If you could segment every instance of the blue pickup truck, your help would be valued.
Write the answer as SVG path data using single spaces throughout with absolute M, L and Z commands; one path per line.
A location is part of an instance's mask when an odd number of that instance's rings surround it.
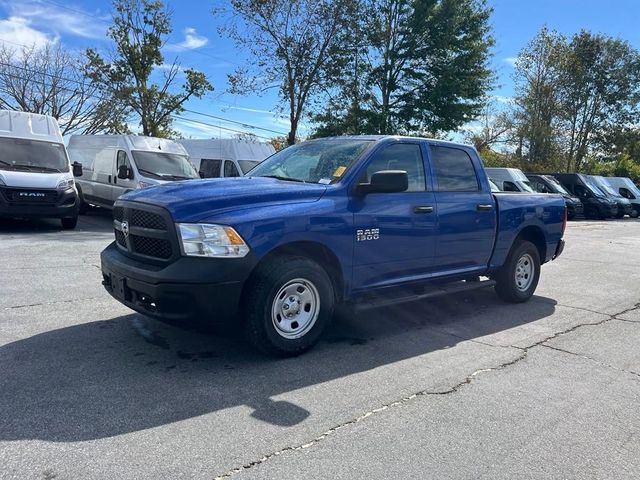
M 473 147 L 435 140 L 389 136 L 348 136 L 307 141 L 282 150 L 255 167 L 246 177 L 178 182 L 127 193 L 118 199 L 113 209 L 115 240 L 101 253 L 103 284 L 112 296 L 137 312 L 174 323 L 199 319 L 214 322 L 241 321 L 249 342 L 267 353 L 284 356 L 297 355 L 314 346 L 337 309 L 343 305 L 378 305 L 493 285 L 499 297 L 510 302 L 525 302 L 535 293 L 541 265 L 561 255 L 567 214 L 564 200 L 559 195 L 492 193 L 480 158 Z

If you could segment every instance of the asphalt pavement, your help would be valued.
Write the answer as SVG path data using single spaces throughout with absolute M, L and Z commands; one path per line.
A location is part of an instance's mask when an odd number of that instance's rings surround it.
M 640 220 L 570 222 L 566 235 L 567 247 L 560 259 L 544 266 L 536 296 L 525 305 L 502 304 L 490 289 L 369 311 L 334 323 L 317 348 L 299 358 L 275 360 L 254 352 L 239 338 L 169 326 L 133 312 L 109 297 L 100 284 L 99 253 L 113 238 L 109 213 L 94 209 L 73 231 L 61 231 L 57 221 L 1 221 L 0 235 L 0 479 L 165 479 L 448 478 L 455 479 L 572 478 L 639 478 L 640 463 Z

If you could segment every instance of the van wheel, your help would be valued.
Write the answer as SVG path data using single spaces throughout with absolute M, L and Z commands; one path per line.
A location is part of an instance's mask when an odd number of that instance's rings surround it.
M 78 217 L 76 216 L 72 217 L 62 218 L 61 219 L 62 228 L 66 230 L 74 229 L 77 225 Z
M 639 214 L 638 210 L 634 209 L 633 209 L 630 216 L 632 217 L 630 218 L 638 218 Z
M 538 284 L 540 273 L 540 258 L 538 250 L 533 243 L 526 241 L 518 241 L 512 248 L 505 263 L 494 278 L 497 283 L 495 287 L 496 292 L 502 300 L 512 303 L 519 303 L 527 301 L 533 294 Z
M 321 335 L 330 322 L 333 314 L 335 297 L 331 281 L 325 270 L 316 263 L 303 257 L 283 256 L 272 259 L 259 266 L 249 281 L 243 297 L 243 309 L 245 324 L 245 335 L 251 344 L 267 354 L 285 357 L 298 355 L 310 349 L 319 339 Z

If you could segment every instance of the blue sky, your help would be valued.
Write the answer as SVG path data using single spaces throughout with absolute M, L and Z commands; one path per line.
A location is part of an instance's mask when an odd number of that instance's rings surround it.
M 234 134 L 228 129 L 251 132 L 266 137 L 288 132 L 288 120 L 279 107 L 277 98 L 273 90 L 262 96 L 234 96 L 226 93 L 226 75 L 248 60 L 244 53 L 236 49 L 231 41 L 218 35 L 218 28 L 222 21 L 211 14 L 212 7 L 225 1 L 177 0 L 167 2 L 173 13 L 173 32 L 164 51 L 167 64 L 177 58 L 183 67 L 191 67 L 205 72 L 216 89 L 201 99 L 193 99 L 187 104 L 187 109 L 227 119 L 221 120 L 186 112 L 182 117 L 214 126 L 180 120 L 174 124 L 184 135 L 196 138 L 226 137 Z M 640 0 L 529 0 L 488 0 L 494 9 L 492 21 L 496 43 L 492 64 L 498 75 L 497 85 L 493 93 L 499 99 L 503 100 L 513 95 L 512 60 L 519 51 L 544 25 L 568 35 L 584 29 L 622 38 L 628 41 L 636 48 L 640 49 Z M 0 41 L 8 45 L 59 42 L 71 49 L 82 50 L 90 46 L 106 53 L 111 46 L 105 34 L 110 18 L 110 0 L 0 0 Z M 252 129 L 245 125 L 260 127 L 271 131 Z M 241 125 L 226 120 L 246 124 Z

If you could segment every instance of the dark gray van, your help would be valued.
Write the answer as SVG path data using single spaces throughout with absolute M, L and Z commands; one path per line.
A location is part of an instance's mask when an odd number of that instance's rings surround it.
M 552 173 L 551 175 L 559 181 L 565 189 L 580 199 L 584 207 L 584 213 L 586 217 L 593 218 L 610 218 L 618 216 L 618 207 L 616 202 L 608 198 L 591 178 L 587 175 L 575 173 Z
M 546 193 L 561 194 L 565 200 L 567 208 L 568 219 L 572 219 L 584 213 L 584 208 L 582 203 L 579 198 L 567 191 L 556 178 L 550 175 L 526 173 L 529 183 L 534 190 L 539 193 Z

